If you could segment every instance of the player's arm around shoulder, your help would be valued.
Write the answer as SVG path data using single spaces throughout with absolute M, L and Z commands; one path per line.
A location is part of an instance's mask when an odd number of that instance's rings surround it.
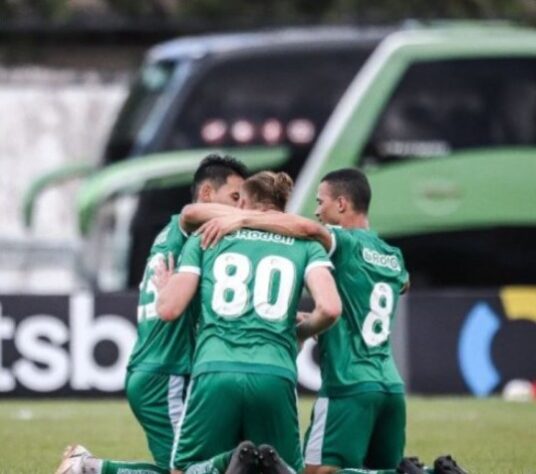
M 340 263 L 340 257 L 344 258 L 344 254 L 352 249 L 354 249 L 361 246 L 361 241 L 359 235 L 352 231 L 352 229 L 345 228 L 338 225 L 328 225 L 326 228 L 329 234 L 331 245 L 330 249 L 328 250 L 328 254 L 332 260 L 337 259 Z
M 200 226 L 211 219 L 215 218 L 228 216 L 232 215 L 236 212 L 235 208 L 223 204 L 211 203 L 192 203 L 183 207 L 181 211 L 179 224 L 182 229 L 189 233 L 193 232 Z
M 318 241 L 327 251 L 330 251 L 332 243 L 331 235 L 328 229 L 322 225 L 312 220 L 298 215 L 287 213 L 262 213 L 247 215 L 244 220 L 244 227 L 254 228 L 280 234 L 291 237 Z
M 202 247 L 207 248 L 216 245 L 220 239 L 224 236 L 241 228 L 249 228 L 301 239 L 316 240 L 329 251 L 332 243 L 330 232 L 323 226 L 311 220 L 297 215 L 289 214 L 278 211 L 268 211 L 264 212 L 252 210 L 244 210 L 234 209 L 232 214 L 212 218 L 201 226 L 197 232 L 202 235 Z
M 342 303 L 336 287 L 336 285 L 329 266 L 315 266 L 308 271 L 306 275 L 306 284 L 314 302 L 315 306 L 310 315 L 297 326 L 297 335 L 300 340 L 303 340 L 323 332 L 336 323 L 342 312 Z

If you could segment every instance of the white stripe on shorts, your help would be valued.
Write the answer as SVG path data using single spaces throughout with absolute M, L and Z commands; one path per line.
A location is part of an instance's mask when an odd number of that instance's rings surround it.
M 176 426 L 182 414 L 184 406 L 183 396 L 185 379 L 183 376 L 170 375 L 168 389 L 168 414 L 173 431 L 175 433 Z
M 314 465 L 322 465 L 322 450 L 328 409 L 329 399 L 324 397 L 319 397 L 314 406 L 314 417 L 305 451 L 305 464 Z
M 170 469 L 173 470 L 174 468 L 173 463 L 177 452 L 178 446 L 180 439 L 181 430 L 188 407 L 188 403 L 192 389 L 194 384 L 194 380 L 191 380 L 188 386 L 183 408 L 183 409 L 178 422 L 176 426 L 173 447 L 170 460 Z

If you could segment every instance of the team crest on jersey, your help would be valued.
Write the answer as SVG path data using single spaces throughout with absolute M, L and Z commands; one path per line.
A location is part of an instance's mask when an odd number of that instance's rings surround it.
M 397 257 L 393 255 L 382 254 L 373 249 L 363 248 L 362 255 L 364 260 L 368 263 L 374 265 L 383 267 L 388 268 L 394 271 L 401 271 L 400 263 Z

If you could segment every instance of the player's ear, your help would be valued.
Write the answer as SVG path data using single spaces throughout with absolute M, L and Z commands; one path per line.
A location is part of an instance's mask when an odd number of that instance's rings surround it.
M 347 199 L 343 196 L 338 196 L 336 199 L 338 213 L 343 213 L 347 210 L 348 204 L 348 203 Z
M 202 203 L 208 203 L 212 202 L 212 198 L 213 192 L 214 191 L 213 187 L 209 181 L 205 181 L 199 186 L 198 197 L 198 201 Z

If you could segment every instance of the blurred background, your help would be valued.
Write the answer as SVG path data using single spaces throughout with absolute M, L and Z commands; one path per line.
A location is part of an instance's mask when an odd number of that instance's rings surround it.
M 288 171 L 297 182 L 289 210 L 312 217 L 315 187 L 324 172 L 345 166 L 363 167 L 373 186 L 372 228 L 403 250 L 414 287 L 400 306 L 394 340 L 397 362 L 412 393 L 494 395 L 516 380 L 514 392 L 532 397 L 536 372 L 536 141 L 536 3 L 530 0 L 374 1 L 201 1 L 155 0 L 140 2 L 121 0 L 0 0 L 0 396 L 98 396 L 121 394 L 124 368 L 135 333 L 136 291 L 153 237 L 189 198 L 188 187 L 198 161 L 210 151 L 224 151 L 239 157 L 254 171 L 267 168 Z M 300 355 L 300 381 L 303 391 L 315 391 L 320 383 L 313 342 Z

